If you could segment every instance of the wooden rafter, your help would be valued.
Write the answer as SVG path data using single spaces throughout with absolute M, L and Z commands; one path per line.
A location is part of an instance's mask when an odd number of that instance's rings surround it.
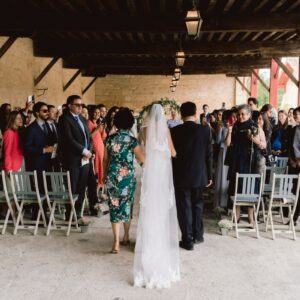
M 245 85 L 239 78 L 240 77 L 235 76 L 236 81 L 238 82 L 247 93 L 250 97 L 251 94 L 250 91 Z
M 97 79 L 97 76 L 95 76 L 87 86 L 83 89 L 82 94 L 83 96 L 93 84 Z
M 17 37 L 9 37 L 0 49 L 0 58 L 5 54 L 15 41 L 16 41 Z
M 66 84 L 67 85 L 63 86 L 63 91 L 66 91 L 68 88 L 74 81 L 79 75 L 81 72 L 80 68 L 79 70 L 75 72 L 75 73 Z
M 277 57 L 275 58 L 274 58 L 277 63 L 280 67 L 287 75 L 297 87 L 299 86 L 299 82 L 295 77 L 290 71 L 284 63 L 282 63 L 281 59 Z
M 84 43 L 78 43 L 78 41 L 53 39 L 51 41 L 44 39 L 39 39 L 34 41 L 34 51 L 36 55 L 43 56 L 55 55 L 62 56 L 78 55 L 82 54 L 113 55 L 147 55 L 174 56 L 178 49 L 178 43 L 166 42 L 159 42 L 152 44 L 142 45 L 144 44 L 134 44 L 131 42 L 112 42 L 100 43 L 96 41 L 87 41 Z M 271 41 L 257 42 L 244 42 L 242 43 L 238 41 L 228 42 L 190 42 L 182 43 L 182 47 L 186 54 L 197 55 L 258 55 L 256 54 L 267 56 L 286 56 L 287 54 L 291 56 L 300 56 L 300 40 L 296 41 L 279 41 L 275 42 Z M 59 43 L 60 47 L 56 47 Z
M 58 60 L 59 59 L 58 57 L 54 57 L 44 69 L 34 80 L 34 86 L 38 85 L 38 84 L 47 74 L 50 70 L 55 64 Z
M 254 70 L 253 69 L 253 74 L 259 81 L 265 89 L 269 92 L 270 92 L 270 89 L 267 85 L 261 78 L 258 73 Z
M 100 17 L 81 13 L 81 22 L 71 22 L 72 17 L 68 20 L 65 15 L 55 17 L 55 22 L 53 22 L 53 15 L 41 10 L 35 17 L 29 20 L 27 14 L 14 10 L 15 17 L 11 18 L 11 13 L 4 14 L 0 21 L 0 33 L 2 34 L 22 32 L 23 34 L 31 35 L 37 27 L 41 33 L 54 32 L 70 32 L 77 33 L 81 31 L 94 32 L 99 28 L 104 32 L 161 32 L 170 33 L 179 32 L 186 33 L 186 28 L 184 18 L 184 13 L 178 14 L 169 14 L 165 15 L 160 18 L 149 16 L 131 16 L 119 14 L 117 18 L 115 15 L 104 15 Z M 212 18 L 205 20 L 200 32 L 259 32 L 257 31 L 271 32 L 275 31 L 280 32 L 285 32 L 298 29 L 299 25 L 300 14 L 289 14 L 289 18 L 282 21 L 282 15 L 271 15 L 267 18 L 263 15 L 235 16 L 220 16 L 216 19 Z

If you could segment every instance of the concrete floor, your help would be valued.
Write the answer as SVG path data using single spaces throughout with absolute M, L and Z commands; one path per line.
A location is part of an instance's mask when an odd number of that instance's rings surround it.
M 118 255 L 110 254 L 112 235 L 108 214 L 99 219 L 93 218 L 94 223 L 90 227 L 87 233 L 72 232 L 69 237 L 65 237 L 63 232 L 52 232 L 50 236 L 46 237 L 41 229 L 37 236 L 32 236 L 28 231 L 20 231 L 16 237 L 7 232 L 5 236 L 0 236 L 0 299 L 10 300 L 17 299 L 31 300 L 40 299 L 68 299 L 77 300 L 94 299 L 107 300 L 160 299 L 239 299 L 300 299 L 300 234 L 298 233 L 299 240 L 295 241 L 280 235 L 275 241 L 271 240 L 271 234 L 262 233 L 259 240 L 250 235 L 241 235 L 239 240 L 233 237 L 233 233 L 229 236 L 220 236 L 214 219 L 205 219 L 206 232 L 205 237 L 205 243 L 197 246 L 194 251 L 180 250 L 181 268 L 181 281 L 166 290 L 149 290 L 132 287 L 132 270 L 134 246 L 129 247 L 123 247 Z M 132 241 L 135 236 L 137 216 L 133 219 L 132 234 Z M 136 201 L 135 212 L 139 208 Z
M 206 220 L 207 231 L 205 237 L 205 243 L 200 245 L 193 251 L 180 250 L 182 280 L 167 290 L 148 290 L 141 288 L 133 288 L 132 283 L 133 248 L 122 248 L 119 255 L 109 254 L 112 240 L 108 215 L 96 220 L 87 233 L 73 233 L 69 237 L 65 237 L 62 232 L 56 232 L 47 237 L 40 231 L 39 235 L 35 237 L 24 231 L 15 236 L 8 233 L 0 238 L 1 275 L 0 280 L 0 299 L 117 299 L 244 299 L 299 299 L 300 289 L 300 240 L 295 242 L 285 237 L 279 237 L 274 241 L 270 239 L 270 235 L 265 234 L 258 240 L 250 236 L 241 236 L 239 240 L 230 236 L 224 237 L 219 235 L 213 221 Z M 133 224 L 132 237 L 135 237 L 136 217 Z

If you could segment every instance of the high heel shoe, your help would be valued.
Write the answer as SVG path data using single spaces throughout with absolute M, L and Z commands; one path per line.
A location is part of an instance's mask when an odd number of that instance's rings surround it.
M 119 247 L 117 248 L 115 244 L 114 245 L 111 251 L 109 252 L 112 254 L 118 254 L 120 252 L 120 248 Z
M 130 244 L 130 240 L 124 240 L 119 243 L 123 246 L 129 246 Z

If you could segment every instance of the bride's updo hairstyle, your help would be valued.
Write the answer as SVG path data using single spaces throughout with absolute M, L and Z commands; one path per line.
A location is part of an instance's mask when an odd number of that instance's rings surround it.
M 127 108 L 120 108 L 120 109 L 116 114 L 114 118 L 114 125 L 120 130 L 130 130 L 132 127 L 134 123 L 134 118 L 131 111 Z
M 194 116 L 196 113 L 197 108 L 196 107 L 195 103 L 191 102 L 186 102 L 182 104 L 180 108 L 180 112 L 182 117 L 187 117 Z

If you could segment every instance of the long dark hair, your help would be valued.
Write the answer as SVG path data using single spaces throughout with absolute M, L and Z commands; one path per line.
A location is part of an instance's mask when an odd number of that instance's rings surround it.
M 113 113 L 115 113 L 118 109 L 119 111 L 119 107 L 115 106 L 114 106 L 110 108 L 106 116 L 107 131 L 109 132 L 114 124 L 113 124 L 112 120 L 113 122 L 113 116 L 112 118 Z
M 15 131 L 16 130 L 14 126 L 15 122 L 16 119 L 19 114 L 22 117 L 21 113 L 19 111 L 13 110 L 15 111 L 11 111 L 11 113 L 10 113 L 8 118 L 7 127 L 5 128 L 10 129 L 11 129 Z M 19 129 L 18 127 L 17 131 Z
M 266 132 L 270 131 L 271 129 L 271 125 L 268 117 L 266 112 L 264 113 L 260 113 L 259 116 L 261 116 L 263 120 L 264 124 L 263 125 L 263 131 Z
M 98 106 L 94 106 L 90 108 L 89 111 L 89 118 L 92 122 L 94 119 L 94 114 L 96 110 L 97 110 L 101 111 L 100 110 Z M 100 116 L 99 117 L 100 119 Z
M 284 110 L 280 110 L 278 113 L 278 117 L 280 113 L 283 113 L 286 117 L 286 122 L 285 120 L 284 124 L 280 124 L 282 123 L 278 120 L 278 127 L 281 128 L 286 129 L 288 125 L 288 115 Z

